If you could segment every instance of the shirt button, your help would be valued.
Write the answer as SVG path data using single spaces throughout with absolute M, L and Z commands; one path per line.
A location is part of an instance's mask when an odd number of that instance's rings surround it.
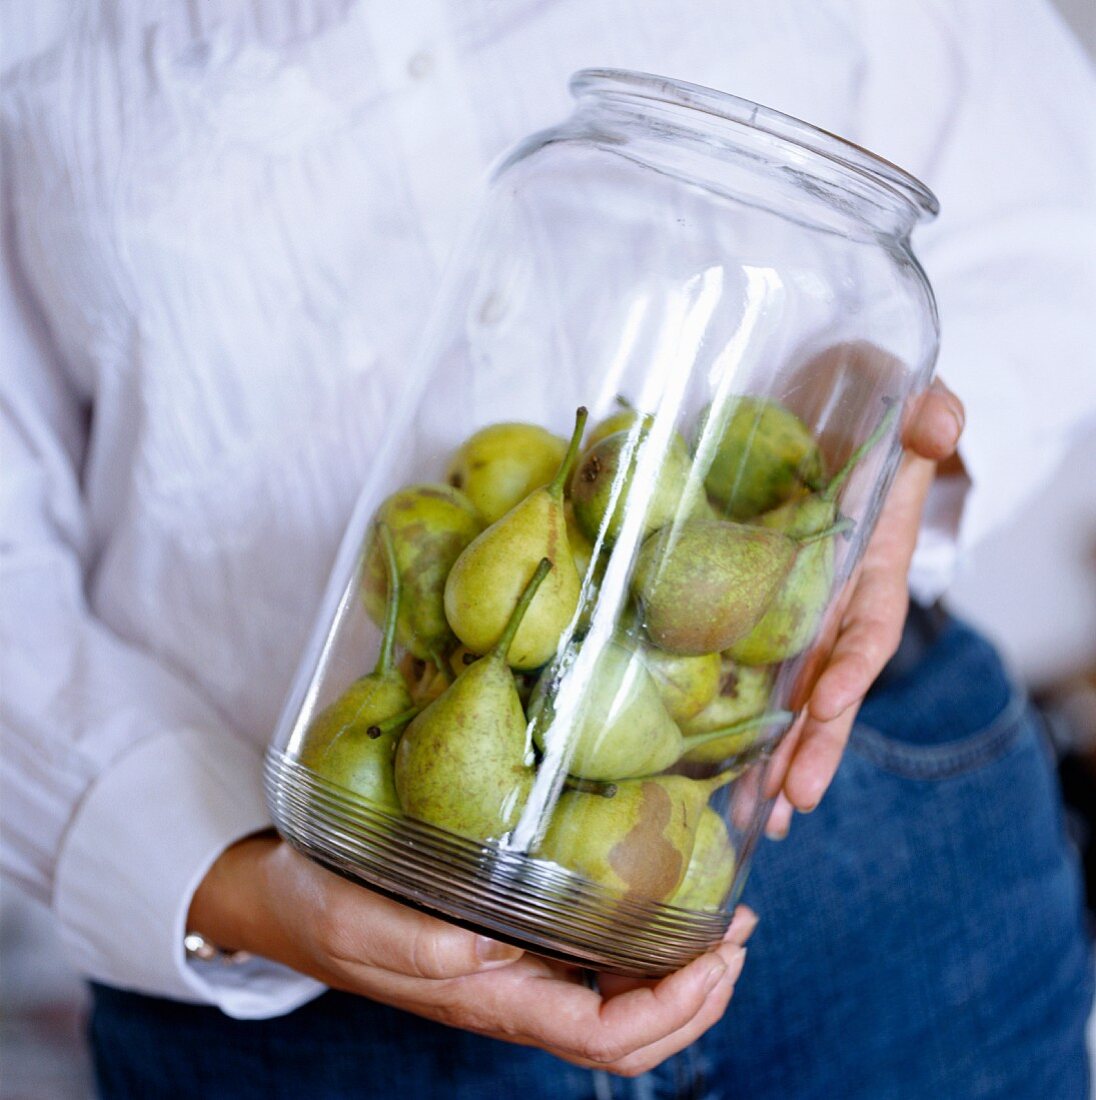
M 428 52 L 421 51 L 414 54 L 407 63 L 407 71 L 411 78 L 417 80 L 425 79 L 433 72 L 435 65 L 434 57 Z

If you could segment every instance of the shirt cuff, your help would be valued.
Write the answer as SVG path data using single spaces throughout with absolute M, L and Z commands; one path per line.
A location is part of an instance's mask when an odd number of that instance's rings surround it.
M 61 924 L 63 945 L 73 965 L 89 978 L 120 988 L 183 1001 L 214 1004 L 235 1018 L 264 1018 L 287 1013 L 324 991 L 324 985 L 269 960 L 257 959 L 237 967 L 189 964 L 183 946 L 186 918 L 193 893 L 216 858 L 233 842 L 271 825 L 261 788 L 261 762 L 257 751 L 228 734 L 186 730 L 149 737 L 133 747 L 95 781 L 78 809 L 63 842 L 55 877 L 53 908 Z

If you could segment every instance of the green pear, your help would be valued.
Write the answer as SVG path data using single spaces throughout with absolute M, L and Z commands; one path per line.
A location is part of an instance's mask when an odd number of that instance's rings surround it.
M 807 649 L 817 634 L 834 586 L 836 554 L 834 538 L 837 532 L 851 525 L 851 521 L 840 522 L 837 496 L 857 465 L 887 431 L 897 412 L 897 406 L 892 406 L 871 434 L 853 453 L 839 472 L 821 491 L 791 500 L 755 518 L 753 522 L 772 530 L 779 530 L 800 541 L 800 547 L 793 565 L 764 614 L 747 635 L 732 644 L 730 654 L 743 665 L 767 665 L 793 657 Z
M 547 694 L 552 682 L 552 669 L 541 678 L 530 705 L 535 741 L 542 750 L 549 748 L 544 739 L 546 731 L 567 741 L 568 769 L 571 775 L 593 780 L 606 780 L 653 774 L 674 764 L 683 749 L 680 733 L 664 707 L 641 654 L 614 640 L 599 652 L 572 719 L 565 727 L 553 722 Z
M 438 484 L 422 484 L 406 487 L 388 497 L 378 509 L 377 519 L 392 532 L 403 587 L 397 637 L 400 644 L 419 658 L 430 659 L 457 643 L 446 620 L 443 599 L 446 578 L 461 552 L 482 530 L 483 525 L 471 502 L 454 488 Z M 383 551 L 374 533 L 366 549 L 362 580 L 362 596 L 367 610 L 376 623 L 383 621 L 387 590 L 387 572 Z
M 652 415 L 639 413 L 626 398 L 618 395 L 616 401 L 620 410 L 597 423 L 590 432 L 586 444 L 588 450 L 607 437 L 618 432 L 630 430 L 638 421 L 644 429 L 649 429 L 655 419 Z
M 493 523 L 535 490 L 549 483 L 559 467 L 567 448 L 566 441 L 536 425 L 523 423 L 499 423 L 481 429 L 464 442 L 452 457 L 447 468 L 446 479 L 451 486 L 463 492 L 471 501 L 487 525 Z
M 571 443 L 551 484 L 537 489 L 473 540 L 456 560 L 445 583 L 444 606 L 449 624 L 461 642 L 474 652 L 485 653 L 495 646 L 519 597 L 541 558 L 547 558 L 554 568 L 524 617 L 507 657 L 512 667 L 524 670 L 539 668 L 553 656 L 563 633 L 571 621 L 578 606 L 581 583 L 569 546 L 562 490 L 576 458 L 586 420 L 586 409 L 579 410 Z
M 671 775 L 626 780 L 605 786 L 602 792 L 566 788 L 560 796 L 536 854 L 575 872 L 626 898 L 662 901 L 669 899 L 682 883 L 691 857 L 702 812 L 714 790 L 730 780 L 725 775 L 702 781 Z
M 316 717 L 307 730 L 298 759 L 300 763 L 318 775 L 344 788 L 358 797 L 391 812 L 401 811 L 393 776 L 393 752 L 400 732 L 416 713 L 412 698 L 393 660 L 401 593 L 395 550 L 390 532 L 382 524 L 378 537 L 389 569 L 389 597 L 379 658 L 373 672 L 355 681 L 344 694 Z
M 733 883 L 736 869 L 736 857 L 723 817 L 708 805 L 701 813 L 692 854 L 683 880 L 667 903 L 678 907 L 702 911 L 717 912 L 722 909 Z
M 399 664 L 399 670 L 409 691 L 413 703 L 418 706 L 424 706 L 438 697 L 452 682 L 454 678 L 444 661 L 440 666 L 433 661 L 417 657 L 407 652 Z
M 681 759 L 682 763 L 707 765 L 718 764 L 731 760 L 752 749 L 762 732 L 763 727 L 749 724 L 749 720 L 764 714 L 772 689 L 773 677 L 771 669 L 742 667 L 725 656 L 721 662 L 719 692 L 706 708 L 680 725 L 686 747 Z M 699 743 L 699 736 L 730 727 L 734 731 L 721 738 Z
M 779 403 L 760 397 L 732 395 L 720 406 L 708 409 L 702 418 L 697 447 L 698 456 L 714 448 L 705 481 L 708 492 L 731 519 L 743 520 L 775 507 L 804 488 L 813 490 L 822 486 L 825 475 L 824 462 L 816 440 L 803 422 Z
M 719 653 L 710 653 L 693 656 L 673 654 L 653 646 L 645 646 L 642 651 L 644 662 L 656 686 L 663 704 L 673 721 L 680 724 L 695 716 L 711 703 L 719 690 L 721 674 L 721 657 Z
M 640 602 L 647 633 L 657 646 L 674 654 L 696 656 L 726 649 L 749 632 L 760 619 L 796 558 L 797 542 L 779 531 L 726 521 L 692 520 L 662 529 L 646 541 L 640 551 L 632 577 L 632 591 Z
M 572 502 L 567 500 L 564 507 L 568 542 L 577 573 L 581 579 L 586 578 L 593 560 L 593 546 L 591 542 L 579 526 L 574 514 Z
M 409 816 L 480 842 L 500 837 L 515 823 L 533 782 L 532 753 L 523 708 L 506 657 L 516 632 L 552 566 L 547 557 L 540 562 L 516 604 L 497 643 L 484 657 L 467 667 L 440 697 L 426 707 L 409 725 L 400 739 L 395 758 L 395 783 L 401 807 Z
M 596 540 L 601 533 L 608 545 L 614 542 L 620 534 L 628 507 L 634 507 L 635 496 L 630 491 L 649 431 L 642 427 L 618 432 L 604 438 L 586 452 L 575 471 L 571 486 L 571 499 L 578 525 L 590 540 Z M 667 524 L 678 515 L 688 516 L 707 504 L 700 481 L 691 477 L 692 460 L 682 439 L 675 434 L 660 462 L 653 491 L 645 505 L 641 538 Z

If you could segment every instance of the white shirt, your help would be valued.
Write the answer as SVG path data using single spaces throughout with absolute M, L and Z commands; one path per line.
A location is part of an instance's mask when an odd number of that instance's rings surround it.
M 938 295 L 944 332 L 940 371 L 968 405 L 963 457 L 972 479 L 956 541 L 959 500 L 936 501 L 914 572 L 923 596 L 944 587 L 956 545 L 971 545 L 1034 497 L 1096 399 L 1091 332 L 1094 162 L 1091 71 L 1053 14 L 1033 0 L 993 6 L 979 0 L 881 4 L 876 0 L 553 0 L 405 0 L 101 2 L 77 6 L 51 49 L 8 68 L 3 95 L 6 284 L 3 295 L 3 870 L 53 907 L 73 963 L 87 975 L 123 987 L 217 1004 L 234 1016 L 276 1015 L 315 995 L 319 985 L 266 962 L 210 976 L 183 961 L 182 928 L 193 888 L 224 846 L 269 822 L 260 787 L 260 761 L 317 607 L 334 551 L 430 304 L 439 266 L 492 158 L 523 135 L 557 121 L 570 109 L 565 83 L 572 70 L 598 64 L 663 73 L 747 96 L 852 138 L 921 176 L 941 198 L 943 215 L 914 240 Z

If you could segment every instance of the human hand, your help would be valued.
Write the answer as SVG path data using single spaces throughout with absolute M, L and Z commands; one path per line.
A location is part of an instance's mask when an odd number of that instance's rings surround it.
M 863 558 L 844 590 L 842 608 L 832 621 L 838 629 L 828 657 L 811 690 L 805 713 L 782 744 L 773 761 L 774 788 L 767 793 L 777 795 L 765 832 L 776 840 L 787 834 L 794 810 L 809 812 L 815 808 L 834 777 L 863 698 L 899 645 L 908 607 L 908 573 L 918 536 L 924 503 L 938 466 L 955 456 L 965 417 L 961 401 L 937 379 L 918 402 L 904 430 L 901 464 Z
M 457 1028 L 520 1044 L 538 1047 L 574 1064 L 627 1076 L 642 1074 L 690 1044 L 723 1016 L 744 961 L 744 944 L 757 922 L 750 910 L 740 907 L 720 947 L 654 984 L 604 974 L 598 993 L 584 985 L 581 969 L 547 960 L 443 922 L 357 886 L 312 863 L 276 837 L 264 835 L 245 839 L 225 851 L 202 881 L 191 904 L 188 925 L 225 948 L 245 950 L 282 963 L 327 984 Z

